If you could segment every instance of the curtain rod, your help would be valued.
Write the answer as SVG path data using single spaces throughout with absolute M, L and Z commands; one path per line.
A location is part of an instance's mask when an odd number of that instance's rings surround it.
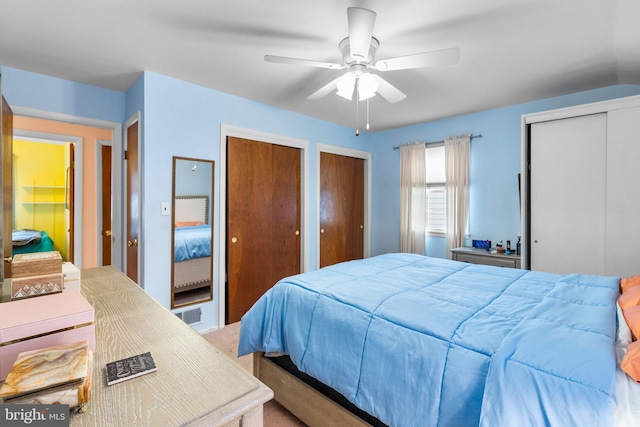
M 435 144 L 443 144 L 444 142 L 444 140 L 440 141 L 427 142 L 426 145 Z M 472 135 L 471 134 L 470 139 L 478 138 L 482 138 L 483 136 L 482 134 L 478 134 L 476 135 Z M 399 146 L 394 146 L 393 149 L 395 150 L 397 150 L 401 147 Z

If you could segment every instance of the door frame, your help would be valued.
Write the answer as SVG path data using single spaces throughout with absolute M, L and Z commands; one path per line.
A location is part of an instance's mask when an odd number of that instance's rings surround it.
M 364 228 L 363 245 L 364 243 L 363 254 L 364 258 L 370 257 L 371 251 L 371 157 L 371 153 L 344 147 L 321 143 L 317 143 L 316 158 L 316 205 L 318 208 L 318 213 L 316 216 L 316 266 L 320 266 L 320 217 L 319 213 L 320 205 L 320 186 L 321 182 L 320 175 L 320 154 L 321 152 L 346 156 L 364 160 L 364 173 L 365 177 L 364 188 Z
M 83 138 L 76 136 L 66 135 L 43 132 L 14 129 L 13 134 L 14 141 L 18 139 L 40 143 L 49 143 L 54 144 L 71 143 L 75 145 L 74 178 L 74 210 L 73 214 L 74 220 L 74 239 L 73 243 L 74 247 L 73 258 L 75 267 L 82 268 L 82 184 L 82 146 Z
M 55 112 L 36 109 L 28 107 L 12 106 L 14 116 L 21 116 L 69 123 L 111 130 L 113 147 L 112 154 L 112 186 L 114 194 L 116 193 L 115 189 L 122 188 L 123 137 L 122 136 L 123 126 L 121 123 Z M 123 227 L 121 219 L 114 216 L 113 231 L 114 240 L 112 248 L 112 262 L 115 267 L 122 269 L 123 252 L 122 248 L 123 236 Z M 112 195 L 112 204 L 113 212 L 121 212 L 123 200 Z M 100 214 L 96 211 L 96 215 Z
M 227 221 L 226 208 L 226 189 L 227 185 L 226 176 L 227 165 L 226 156 L 227 149 L 226 145 L 227 137 L 234 137 L 290 147 L 298 148 L 302 151 L 301 174 L 301 207 L 300 211 L 301 221 L 301 273 L 309 270 L 309 209 L 309 196 L 307 191 L 309 179 L 309 142 L 306 140 L 258 131 L 224 124 L 220 125 L 220 155 L 219 159 L 220 166 L 215 170 L 219 175 L 215 182 L 219 186 L 218 211 L 216 227 L 217 231 L 216 236 L 218 240 L 218 289 L 214 293 L 218 299 L 218 322 L 219 328 L 223 328 L 225 324 L 226 311 L 225 307 L 226 299 L 226 291 L 225 287 L 226 279 L 226 225 Z

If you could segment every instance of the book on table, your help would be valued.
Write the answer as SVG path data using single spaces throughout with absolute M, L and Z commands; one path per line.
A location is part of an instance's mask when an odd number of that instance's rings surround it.
M 112 385 L 120 382 L 138 377 L 147 374 L 157 371 L 157 367 L 153 358 L 150 352 L 145 352 L 147 353 L 140 354 L 116 361 L 107 363 L 106 368 L 107 384 Z

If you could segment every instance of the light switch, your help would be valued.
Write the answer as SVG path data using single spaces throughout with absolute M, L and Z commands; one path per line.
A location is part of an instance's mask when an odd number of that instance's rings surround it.
M 170 210 L 169 206 L 170 206 L 169 202 L 162 202 L 161 205 L 161 215 L 165 216 L 170 215 Z

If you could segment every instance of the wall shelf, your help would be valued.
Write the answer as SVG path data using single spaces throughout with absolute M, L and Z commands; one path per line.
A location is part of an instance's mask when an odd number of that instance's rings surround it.
M 23 185 L 22 187 L 24 190 L 32 192 L 32 201 L 22 201 L 21 204 L 26 206 L 33 205 L 63 205 L 66 203 L 63 201 L 56 201 L 55 193 L 59 194 L 58 190 L 66 190 L 66 186 L 50 185 L 37 185 Z M 39 198 L 45 198 L 45 200 L 39 201 L 36 201 L 36 195 L 39 190 L 43 190 L 45 194 L 40 193 Z M 51 197 L 42 197 L 47 195 Z M 55 200 L 46 200 L 51 198 Z
M 22 202 L 23 205 L 63 205 L 66 203 L 64 202 L 44 201 L 42 202 Z

